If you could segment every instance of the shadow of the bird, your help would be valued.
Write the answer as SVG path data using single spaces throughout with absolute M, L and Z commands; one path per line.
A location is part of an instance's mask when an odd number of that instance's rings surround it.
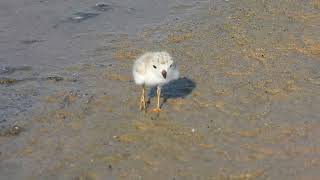
M 174 80 L 163 86 L 161 90 L 161 97 L 165 98 L 164 99 L 164 101 L 165 103 L 167 99 L 174 98 L 183 98 L 190 94 L 194 89 L 196 86 L 195 82 L 188 78 L 184 77 L 176 80 Z M 156 87 L 154 87 L 150 89 L 150 91 L 148 97 L 151 98 L 156 96 Z

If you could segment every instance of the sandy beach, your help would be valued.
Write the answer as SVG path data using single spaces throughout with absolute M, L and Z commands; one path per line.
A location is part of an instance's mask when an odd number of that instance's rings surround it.
M 130 1 L 38 0 L 12 1 L 4 0 L 0 5 L 0 179 L 59 179 L 90 180 L 108 179 L 243 180 L 312 180 L 320 178 L 320 113 L 320 4 L 318 0 L 292 1 L 215 0 L 209 1 L 150 1 L 146 0 Z M 131 72 L 133 61 L 144 52 L 166 50 L 171 54 L 179 66 L 181 77 L 163 88 L 161 113 L 139 112 L 140 87 L 133 82 Z M 150 101 L 149 110 L 156 104 L 155 89 L 148 89 Z

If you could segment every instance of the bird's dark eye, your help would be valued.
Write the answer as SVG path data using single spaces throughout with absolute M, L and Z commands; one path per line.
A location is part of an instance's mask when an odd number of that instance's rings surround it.
M 155 70 L 157 68 L 154 64 L 153 66 Z
M 173 62 L 170 66 L 170 68 L 174 67 L 174 66 Z

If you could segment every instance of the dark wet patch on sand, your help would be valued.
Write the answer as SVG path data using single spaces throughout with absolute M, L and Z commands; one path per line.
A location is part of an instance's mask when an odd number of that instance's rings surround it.
M 30 66 L 19 66 L 15 67 L 5 66 L 3 67 L 1 67 L 0 70 L 0 75 L 4 75 L 11 74 L 17 71 L 28 71 L 32 70 L 32 67 Z
M 86 12 L 76 12 L 78 13 L 74 13 L 72 17 L 71 17 L 67 20 L 64 22 L 79 23 L 88 19 L 94 18 L 95 17 L 99 15 L 98 13 Z
M 11 85 L 18 82 L 19 81 L 15 79 L 5 78 L 0 78 L 0 84 L 3 85 Z
M 56 28 L 61 24 L 70 23 L 80 23 L 87 20 L 94 18 L 98 16 L 102 13 L 108 12 L 113 10 L 115 6 L 113 5 L 101 2 L 100 2 L 91 7 L 91 10 L 84 11 L 80 11 L 72 14 L 72 16 L 67 18 L 68 19 L 63 20 L 59 23 L 53 26 Z
M 6 128 L 7 129 L 0 128 L 0 136 L 16 136 L 20 134 L 24 129 L 18 125 L 14 125 L 14 126 Z
M 93 5 L 92 9 L 103 12 L 108 11 L 110 11 L 114 9 L 113 5 L 101 2 L 99 3 L 97 3 L 94 7 Z
M 30 45 L 41 42 L 46 41 L 44 40 L 35 39 L 32 39 L 28 40 L 22 40 L 20 41 L 21 43 L 26 45 Z

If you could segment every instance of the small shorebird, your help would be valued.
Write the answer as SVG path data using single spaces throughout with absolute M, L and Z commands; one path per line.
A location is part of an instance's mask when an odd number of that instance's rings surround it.
M 146 110 L 146 106 L 145 93 L 146 86 L 151 87 L 157 86 L 157 107 L 151 110 L 154 112 L 160 112 L 160 103 L 161 87 L 165 84 L 173 80 L 177 80 L 179 76 L 179 72 L 176 65 L 173 61 L 169 53 L 165 52 L 147 52 L 140 57 L 134 62 L 133 69 L 133 75 L 135 83 L 142 86 L 142 93 L 140 101 L 140 110 Z

